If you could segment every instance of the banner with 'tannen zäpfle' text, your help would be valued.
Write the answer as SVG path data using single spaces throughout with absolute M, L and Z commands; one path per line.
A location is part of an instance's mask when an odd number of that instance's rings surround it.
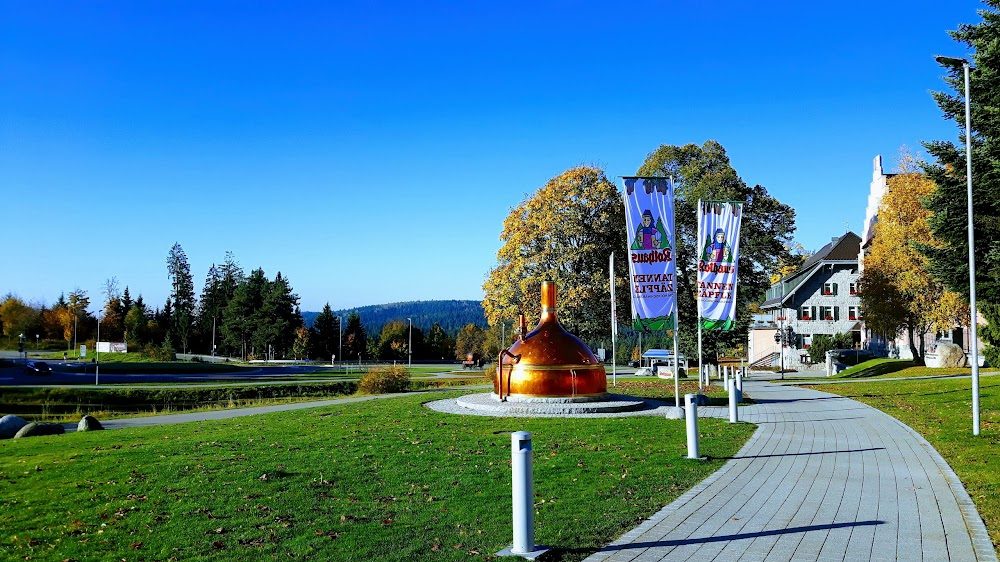
M 627 227 L 633 328 L 637 330 L 666 330 L 675 328 L 676 296 L 675 280 L 676 266 L 674 255 L 674 214 L 673 185 L 669 178 L 653 178 L 625 177 L 625 206 Z
M 697 278 L 699 321 L 701 329 L 712 330 L 732 330 L 735 324 L 737 276 L 742 208 L 742 202 L 726 201 L 698 201 L 698 274 Z

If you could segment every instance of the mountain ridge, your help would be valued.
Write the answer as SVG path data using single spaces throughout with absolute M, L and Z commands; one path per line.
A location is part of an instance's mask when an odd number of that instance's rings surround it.
M 346 317 L 353 311 L 357 312 L 369 336 L 378 335 L 386 323 L 395 320 L 401 320 L 405 322 L 407 318 L 412 318 L 414 326 L 418 327 L 426 333 L 436 321 L 450 335 L 454 336 L 464 325 L 471 323 L 485 327 L 487 324 L 480 300 L 429 300 L 427 301 L 408 301 L 378 304 L 334 310 L 333 315 Z M 307 327 L 311 326 L 319 312 L 309 311 L 301 311 L 302 317 Z

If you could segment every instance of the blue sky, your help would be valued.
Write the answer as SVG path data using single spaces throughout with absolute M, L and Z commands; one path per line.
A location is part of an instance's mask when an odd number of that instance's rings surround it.
M 0 266 L 0 292 L 49 303 L 78 286 L 97 302 L 104 280 L 112 276 L 157 307 L 169 293 L 165 259 L 175 240 L 185 248 L 199 292 L 208 267 L 230 249 L 245 269 L 262 267 L 269 276 L 281 270 L 301 297 L 303 311 L 409 300 L 481 299 L 483 279 L 495 260 L 502 220 L 522 198 L 568 167 L 598 164 L 612 177 L 631 174 L 658 145 L 721 141 L 744 181 L 761 184 L 798 211 L 797 240 L 814 251 L 849 227 L 860 233 L 875 154 L 892 167 L 900 145 L 918 148 L 920 140 L 957 139 L 957 130 L 942 118 L 928 91 L 945 87 L 932 54 L 967 55 L 945 32 L 978 20 L 973 0 L 809 3 L 645 2 L 65 2 L 0 0 L 0 189 L 6 238 Z

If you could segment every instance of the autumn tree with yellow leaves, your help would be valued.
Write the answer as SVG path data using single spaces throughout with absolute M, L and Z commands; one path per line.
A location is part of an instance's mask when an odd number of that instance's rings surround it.
M 552 179 L 512 210 L 504 222 L 501 237 L 503 244 L 497 255 L 497 264 L 490 272 L 484 286 L 483 308 L 490 326 L 512 320 L 520 313 L 526 314 L 530 329 L 540 316 L 540 289 L 542 281 L 554 281 L 558 288 L 557 311 L 560 323 L 587 341 L 607 336 L 610 319 L 608 260 L 611 253 L 616 253 L 617 307 L 626 317 L 629 310 L 626 255 L 627 242 L 623 200 L 616 187 L 598 167 L 580 166 L 566 171 Z
M 917 250 L 918 245 L 937 246 L 928 224 L 930 213 L 920 201 L 934 191 L 935 184 L 923 174 L 916 171 L 912 157 L 904 157 L 902 165 L 906 171 L 889 179 L 888 188 L 880 204 L 874 239 L 864 260 L 864 267 L 858 287 L 867 326 L 875 333 L 890 338 L 905 331 L 910 349 L 916 363 L 923 364 L 925 351 L 925 336 L 928 332 L 945 331 L 968 323 L 968 310 L 960 296 L 945 289 L 944 285 L 933 277 L 928 270 L 928 258 Z

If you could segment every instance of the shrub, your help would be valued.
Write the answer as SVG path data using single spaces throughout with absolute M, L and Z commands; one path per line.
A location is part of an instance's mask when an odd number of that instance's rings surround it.
M 360 379 L 359 386 L 359 391 L 368 394 L 381 394 L 403 392 L 408 391 L 410 387 L 410 376 L 407 368 L 402 365 L 396 365 L 392 366 L 377 366 L 372 368 Z
M 813 336 L 811 345 L 808 350 L 811 362 L 825 364 L 826 358 L 826 352 L 835 349 L 843 349 L 850 348 L 853 343 L 851 335 L 846 333 L 839 333 L 832 336 L 821 334 Z
M 144 349 L 145 354 L 155 361 L 175 361 L 175 353 L 169 341 L 165 339 L 162 345 L 158 347 L 151 344 L 148 344 Z

